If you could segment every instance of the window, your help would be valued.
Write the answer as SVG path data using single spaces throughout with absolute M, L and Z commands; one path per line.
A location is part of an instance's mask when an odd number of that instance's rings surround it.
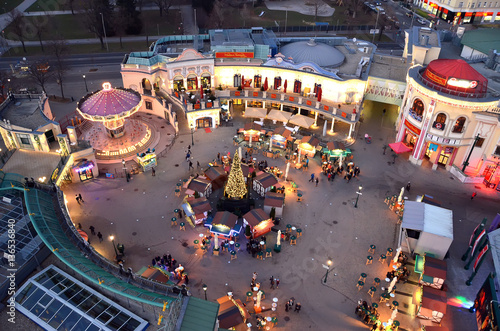
M 447 117 L 444 113 L 439 113 L 436 117 L 436 119 L 434 123 L 433 124 L 433 128 L 435 128 L 439 130 L 444 130 L 445 126 L 445 124 Z
M 472 3 L 470 7 L 471 8 L 475 8 L 475 3 Z
M 31 145 L 31 143 L 30 139 L 28 135 L 20 134 L 19 133 L 18 137 L 20 141 L 21 144 L 26 145 Z
M 487 7 L 487 2 L 484 2 L 484 7 Z
M 148 101 L 145 102 L 146 109 L 150 110 L 154 109 L 153 108 L 152 102 Z
M 466 121 L 466 118 L 464 117 L 459 117 L 456 121 L 453 128 L 452 132 L 455 133 L 462 133 L 464 128 L 464 125 Z
M 459 6 L 460 8 L 463 7 L 463 2 L 459 2 Z
M 500 145 L 498 145 L 495 150 L 494 155 L 500 155 Z
M 410 229 L 406 229 L 407 236 L 410 238 L 412 238 L 418 240 L 420 235 L 420 231 L 418 231 Z
M 485 140 L 485 138 L 479 138 L 476 143 L 475 146 L 476 147 L 481 148 Z
M 415 99 L 415 100 L 410 111 L 410 116 L 416 120 L 420 122 L 422 121 L 422 117 L 424 110 L 424 106 L 423 102 L 419 99 Z

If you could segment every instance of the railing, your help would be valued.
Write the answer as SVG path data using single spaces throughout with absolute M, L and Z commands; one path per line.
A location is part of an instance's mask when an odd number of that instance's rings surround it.
M 63 193 L 57 186 L 53 186 L 56 190 L 57 197 L 59 208 L 55 208 L 56 213 L 59 216 L 62 229 L 66 235 L 85 256 L 95 264 L 114 276 L 132 285 L 157 293 L 169 296 L 177 296 L 181 291 L 181 287 L 170 285 L 153 281 L 142 277 L 129 271 L 125 271 L 95 251 L 93 247 L 86 243 L 74 226 L 65 204 Z
M 483 98 L 487 96 L 487 93 L 485 92 L 480 91 L 471 93 L 472 92 L 464 92 L 451 89 L 450 89 L 438 84 L 430 82 L 428 79 L 424 78 L 420 71 L 417 74 L 419 79 L 422 84 L 426 86 L 431 88 L 436 91 L 464 98 Z

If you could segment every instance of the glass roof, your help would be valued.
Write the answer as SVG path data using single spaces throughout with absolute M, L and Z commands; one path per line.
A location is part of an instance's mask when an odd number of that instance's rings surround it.
M 135 331 L 147 329 L 148 322 L 100 294 L 56 267 L 51 265 L 32 277 L 20 288 L 15 297 L 18 310 L 46 330 L 70 330 L 74 331 L 113 330 Z

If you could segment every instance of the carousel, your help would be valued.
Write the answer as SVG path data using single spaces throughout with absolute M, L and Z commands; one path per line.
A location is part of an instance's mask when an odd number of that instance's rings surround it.
M 82 126 L 82 139 L 89 141 L 92 146 L 96 151 L 96 158 L 101 159 L 115 159 L 120 160 L 125 157 L 135 155 L 139 153 L 145 152 L 153 139 L 154 131 L 142 118 L 136 115 L 142 105 L 141 95 L 134 90 L 121 88 L 112 88 L 110 83 L 103 83 L 103 88 L 99 90 L 86 95 L 78 102 L 77 109 L 81 116 L 92 124 L 91 126 Z

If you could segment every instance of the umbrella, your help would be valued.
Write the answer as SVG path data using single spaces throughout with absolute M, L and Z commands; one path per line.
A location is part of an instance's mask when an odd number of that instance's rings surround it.
M 244 80 L 245 82 L 244 77 L 242 74 L 241 83 L 241 87 L 243 90 L 244 86 Z
M 248 107 L 245 110 L 244 117 L 247 118 L 265 118 L 267 113 L 267 109 L 264 108 Z
M 389 147 L 397 154 L 399 154 L 411 151 L 412 150 L 408 147 L 402 142 L 396 142 L 398 143 L 393 143 L 389 144 Z
M 281 242 L 281 230 L 278 230 L 277 241 L 276 245 L 279 246 L 280 246 Z
M 317 97 L 318 102 L 320 102 L 322 97 L 322 89 L 323 88 L 319 87 L 318 86 Z
M 397 277 L 394 277 L 392 280 L 388 289 L 387 292 L 390 293 L 394 287 L 397 281 Z
M 267 91 L 268 87 L 268 79 L 266 76 L 264 84 L 264 91 Z
M 259 292 L 257 294 L 256 307 L 260 307 L 262 295 L 262 291 L 260 289 Z
M 200 88 L 200 99 L 203 99 L 204 97 L 203 85 L 201 85 Z
M 214 242 L 214 249 L 218 249 L 219 245 L 218 240 L 218 235 L 215 235 Z
M 284 92 L 285 93 L 286 93 L 287 87 L 287 80 L 285 80 L 283 88 Z
M 308 128 L 314 124 L 314 119 L 308 117 L 303 115 L 297 114 L 295 114 L 290 118 L 289 122 L 295 125 L 297 125 L 303 127 Z
M 404 185 L 401 189 L 400 194 L 398 198 L 398 203 L 401 203 L 403 197 L 404 191 L 405 190 Z
M 284 123 L 288 122 L 288 121 L 292 115 L 291 113 L 278 110 L 279 109 L 272 109 L 267 115 L 267 119 L 275 121 L 285 122 Z

